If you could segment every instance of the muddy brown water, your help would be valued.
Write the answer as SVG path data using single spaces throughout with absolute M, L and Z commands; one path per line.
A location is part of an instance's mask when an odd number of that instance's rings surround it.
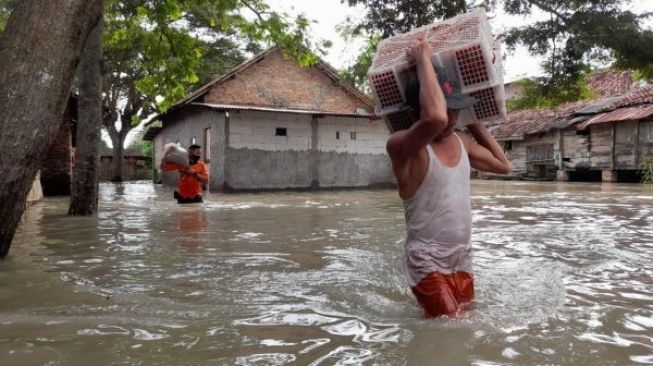
M 0 262 L 0 365 L 545 365 L 628 365 L 653 364 L 653 190 L 639 185 L 473 181 L 473 235 L 477 297 L 476 310 L 463 319 L 424 320 L 406 284 L 403 266 L 404 223 L 401 202 L 394 191 L 348 191 L 340 192 L 210 195 L 203 206 L 179 206 L 172 201 L 170 190 L 144 182 L 119 185 L 101 184 L 101 211 L 97 219 L 66 217 L 67 198 L 47 199 L 31 208 L 17 234 L 9 257 Z

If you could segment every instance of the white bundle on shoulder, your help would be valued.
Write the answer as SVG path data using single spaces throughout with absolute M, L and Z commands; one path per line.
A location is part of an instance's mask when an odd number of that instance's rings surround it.
M 169 143 L 164 146 L 163 156 L 162 161 L 176 164 L 185 167 L 189 166 L 188 152 L 177 143 Z

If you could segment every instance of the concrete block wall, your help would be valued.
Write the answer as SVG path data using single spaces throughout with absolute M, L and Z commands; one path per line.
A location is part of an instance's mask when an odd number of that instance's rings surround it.
M 218 191 L 224 189 L 249 190 L 384 186 L 394 183 L 390 162 L 385 152 L 385 142 L 387 138 L 387 131 L 384 123 L 370 124 L 368 119 L 344 118 L 338 117 L 314 118 L 309 115 L 253 111 L 229 112 L 227 117 L 225 112 L 188 106 L 186 111 L 177 114 L 155 138 L 155 163 L 158 168 L 164 144 L 177 141 L 187 148 L 194 136 L 198 144 L 203 145 L 203 135 L 205 128 L 211 127 L 211 161 L 209 165 L 212 191 Z M 163 173 L 162 178 L 165 184 L 175 185 L 178 177 L 177 173 Z M 341 139 L 347 143 L 341 147 L 335 137 L 335 130 L 341 130 Z M 276 128 L 287 128 L 287 136 L 275 136 Z M 350 132 L 357 132 L 356 140 L 350 140 Z
M 228 146 L 225 156 L 225 182 L 228 189 L 247 190 L 350 187 L 387 186 L 394 183 L 390 162 L 385 152 L 385 145 L 388 135 L 387 127 L 381 122 L 371 124 L 367 118 L 315 117 L 304 115 L 268 112 L 243 111 L 239 113 L 230 112 Z M 275 136 L 276 128 L 287 128 L 287 136 Z M 351 132 L 356 132 L 356 140 L 351 140 Z M 336 131 L 340 131 L 340 139 L 336 139 Z
M 335 117 L 330 116 L 318 119 L 318 150 L 324 152 L 337 152 L 359 154 L 386 154 L 385 145 L 390 132 L 382 121 L 370 121 L 365 118 Z M 351 135 L 352 131 L 356 134 L 356 138 L 352 140 Z
M 318 179 L 320 188 L 349 187 L 389 186 L 396 183 L 392 170 L 390 159 L 387 155 L 379 154 L 360 154 L 329 152 L 320 152 L 318 160 Z
M 314 180 L 311 173 L 314 162 L 314 153 L 307 150 L 302 151 L 296 150 L 279 150 L 273 151 L 257 149 L 239 148 L 227 148 L 225 159 L 225 189 L 242 190 L 296 189 L 311 187 Z
M 266 151 L 281 151 L 285 150 L 308 151 L 311 147 L 311 115 L 283 113 L 248 111 L 235 112 L 230 112 L 229 135 L 228 139 L 230 148 L 239 149 L 256 149 Z M 276 128 L 285 128 L 287 136 L 276 136 Z

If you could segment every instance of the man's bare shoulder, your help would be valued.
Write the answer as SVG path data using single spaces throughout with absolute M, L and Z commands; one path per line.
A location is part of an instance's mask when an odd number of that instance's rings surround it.
M 468 132 L 464 131 L 456 131 L 455 134 L 460 138 L 464 145 L 466 150 L 469 152 L 470 148 L 473 146 L 474 142 L 473 138 Z
M 392 159 L 399 158 L 402 154 L 402 152 L 405 140 L 407 134 L 407 130 L 401 130 L 395 132 L 390 135 L 386 143 L 386 150 Z

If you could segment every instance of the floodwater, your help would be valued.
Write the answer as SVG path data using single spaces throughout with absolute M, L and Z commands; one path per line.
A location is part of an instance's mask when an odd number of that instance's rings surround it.
M 653 364 L 653 190 L 637 185 L 534 183 L 477 181 L 473 183 L 473 235 L 477 297 L 476 310 L 461 319 L 424 319 L 407 286 L 402 264 L 404 229 L 402 206 L 395 192 L 383 191 L 210 195 L 205 205 L 181 206 L 173 203 L 170 190 L 145 183 L 101 186 L 101 212 L 97 219 L 66 217 L 67 198 L 47 199 L 30 209 L 15 238 L 10 256 L 0 263 L 0 365 L 565 365 L 630 365 Z

